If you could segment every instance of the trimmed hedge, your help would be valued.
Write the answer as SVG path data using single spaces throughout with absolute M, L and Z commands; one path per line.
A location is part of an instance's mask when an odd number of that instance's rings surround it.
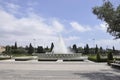
M 88 60 L 96 62 L 107 62 L 107 58 L 98 57 L 100 58 L 98 59 L 97 60 L 98 55 L 91 55 L 93 56 L 89 56 L 88 59 Z

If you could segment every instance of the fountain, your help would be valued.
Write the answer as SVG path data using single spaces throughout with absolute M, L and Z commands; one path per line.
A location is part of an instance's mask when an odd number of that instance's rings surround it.
M 55 42 L 55 47 L 53 49 L 53 53 L 56 54 L 68 54 L 69 52 L 66 46 L 65 45 L 65 44 L 61 36 L 62 35 L 59 35 L 59 39 L 58 40 L 56 44 Z
M 38 56 L 38 61 L 61 61 L 59 62 L 64 61 L 81 61 L 82 59 L 82 61 L 84 60 L 79 57 L 81 57 L 81 53 L 73 53 L 69 51 L 65 45 L 65 44 L 61 36 L 62 35 L 59 35 L 59 39 L 58 40 L 55 44 L 52 52 L 51 52 L 44 54 L 39 53 L 35 53 L 33 54 Z

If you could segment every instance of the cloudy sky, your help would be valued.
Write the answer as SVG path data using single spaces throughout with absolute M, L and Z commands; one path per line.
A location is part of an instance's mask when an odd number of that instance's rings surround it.
M 96 16 L 92 13 L 92 9 L 94 6 L 101 5 L 103 0 L 0 0 L 0 45 L 13 45 L 15 41 L 17 41 L 19 46 L 23 46 L 27 45 L 31 43 L 35 46 L 39 45 L 46 46 L 50 46 L 51 42 L 56 42 L 58 39 L 59 34 L 61 34 L 64 40 L 66 45 L 69 46 L 75 44 L 77 44 L 77 46 L 85 46 L 85 44 L 89 44 L 91 48 L 92 47 L 96 45 L 94 44 L 99 44 L 97 45 L 105 48 L 108 47 L 108 48 L 112 48 L 112 46 L 115 46 L 115 48 L 120 49 L 119 44 L 120 46 L 120 40 L 113 40 L 113 38 L 110 34 L 106 32 L 106 29 L 105 22 L 98 20 Z M 118 0 L 110 0 L 116 7 L 120 1 Z

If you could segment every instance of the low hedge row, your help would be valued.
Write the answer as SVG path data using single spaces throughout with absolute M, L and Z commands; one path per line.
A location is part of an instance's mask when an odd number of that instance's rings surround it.
M 96 62 L 107 62 L 107 58 L 103 58 L 97 59 L 96 55 L 92 56 L 90 56 L 89 55 L 88 60 Z
M 0 60 L 4 60 L 11 59 L 10 57 L 5 58 L 7 57 L 3 57 L 1 58 L 0 59 Z

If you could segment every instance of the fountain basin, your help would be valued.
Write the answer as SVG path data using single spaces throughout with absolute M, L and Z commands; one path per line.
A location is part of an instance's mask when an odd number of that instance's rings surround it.
M 25 61 L 32 60 L 34 58 L 32 57 L 15 57 L 15 61 Z
M 55 54 L 56 53 L 52 54 L 46 54 L 38 53 L 34 53 L 34 55 L 38 56 L 38 61 L 45 61 L 43 60 L 48 61 L 55 61 L 59 60 L 68 61 L 82 61 L 81 57 L 81 53 L 69 54 L 63 54 L 59 53 Z

